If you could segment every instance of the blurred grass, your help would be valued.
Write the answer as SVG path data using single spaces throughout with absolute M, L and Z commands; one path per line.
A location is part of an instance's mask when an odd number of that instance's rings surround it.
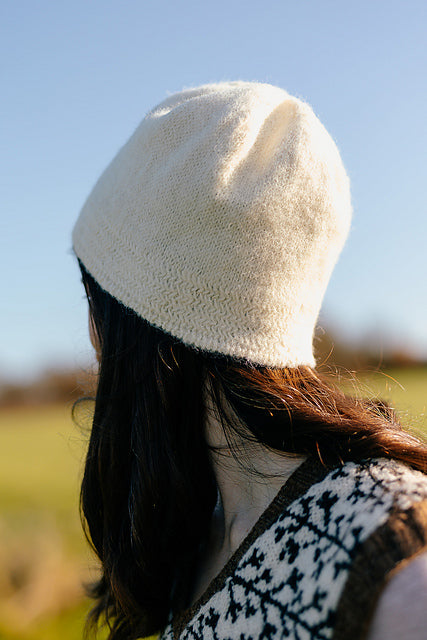
M 60 406 L 2 409 L 0 413 L 0 640 L 77 640 L 82 637 L 83 624 L 89 605 L 81 584 L 96 575 L 96 564 L 82 535 L 78 512 L 78 496 L 86 438 L 85 432 L 75 426 L 71 418 L 71 406 Z M 413 431 L 427 436 L 427 368 L 392 370 L 386 373 L 370 372 L 362 373 L 357 388 L 352 381 L 343 383 L 350 392 L 384 398 L 397 408 L 403 420 Z M 82 405 L 78 418 L 84 422 L 86 405 Z
M 0 628 L 0 640 L 77 640 L 82 638 L 82 631 L 85 617 L 87 613 L 87 606 L 85 602 L 75 607 L 71 608 L 60 613 L 52 618 L 47 618 L 38 623 L 32 630 L 17 632 L 10 630 L 2 633 Z
M 4 409 L 0 412 L 0 502 L 2 515 L 7 514 L 9 522 L 21 527 L 25 518 L 30 522 L 36 522 L 48 514 L 52 516 L 64 537 L 65 544 L 72 550 L 82 550 L 84 545 L 81 536 L 78 514 L 78 488 L 83 462 L 85 438 L 71 420 L 71 408 L 66 406 L 47 406 L 38 408 Z
M 71 407 L 61 405 L 30 408 L 2 409 L 0 416 L 0 640 L 46 640 L 50 638 L 75 639 L 82 637 L 83 621 L 89 606 L 82 585 L 97 570 L 82 534 L 78 512 L 79 487 L 86 438 L 71 421 Z

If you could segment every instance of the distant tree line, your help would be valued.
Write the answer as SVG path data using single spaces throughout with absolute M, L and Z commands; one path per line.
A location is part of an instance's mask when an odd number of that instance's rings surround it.
M 329 329 L 316 332 L 314 340 L 314 349 L 318 365 L 324 364 L 355 371 L 376 369 L 384 370 L 396 368 L 422 367 L 427 366 L 427 360 L 418 356 L 401 346 L 390 346 L 387 342 L 383 345 L 381 335 L 372 335 L 366 339 L 354 343 L 343 340 L 338 332 Z
M 88 370 L 61 370 L 54 369 L 44 371 L 35 379 L 28 383 L 0 382 L 0 407 L 11 406 L 30 406 L 43 404 L 66 403 L 71 403 L 84 396 L 93 396 L 96 388 L 96 372 Z

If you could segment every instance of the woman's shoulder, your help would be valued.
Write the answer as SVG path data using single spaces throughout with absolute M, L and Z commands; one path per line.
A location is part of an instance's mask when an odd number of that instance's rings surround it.
M 375 604 L 390 573 L 427 547 L 427 475 L 395 460 L 379 458 L 356 462 L 350 461 L 330 469 L 325 468 L 310 485 L 285 507 L 275 522 L 259 539 L 248 561 L 258 559 L 259 575 L 269 579 L 268 587 L 296 602 L 293 614 L 305 618 L 305 614 L 300 614 L 299 603 L 319 625 L 333 626 L 334 640 L 363 637 L 367 630 Z
M 325 633 L 335 639 L 363 637 L 369 617 L 389 571 L 427 545 L 427 479 L 425 475 L 393 460 L 374 459 L 360 462 L 348 462 L 334 468 L 328 468 L 312 460 L 305 461 L 284 486 L 232 560 L 197 607 L 178 624 L 175 637 L 210 637 L 207 630 L 235 639 L 245 630 L 257 635 L 268 629 L 269 637 L 299 637 L 300 632 L 310 633 L 312 638 L 325 637 Z M 203 635 L 197 635 L 203 627 Z
M 336 607 L 334 640 L 348 638 L 348 628 L 353 629 L 354 637 L 363 637 L 369 627 L 372 616 L 382 616 L 376 605 L 390 576 L 403 567 L 410 572 L 415 571 L 416 567 L 410 569 L 411 559 L 427 549 L 427 476 L 396 460 L 374 459 L 355 463 L 348 463 L 332 471 L 325 477 L 326 485 L 322 497 L 330 491 L 336 500 L 333 521 L 341 529 L 339 546 L 343 544 L 349 551 L 348 560 L 342 577 L 344 578 Z M 390 597 L 384 592 L 387 604 Z M 321 490 L 321 482 L 317 487 L 317 491 Z M 378 640 L 374 634 L 370 640 Z

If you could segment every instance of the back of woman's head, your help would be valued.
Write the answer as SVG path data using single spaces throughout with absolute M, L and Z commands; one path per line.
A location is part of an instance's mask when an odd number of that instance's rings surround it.
M 91 588 L 97 603 L 92 612 L 93 625 L 106 615 L 114 639 L 135 638 L 155 632 L 165 624 L 169 610 L 174 608 L 180 578 L 188 571 L 197 550 L 206 538 L 217 492 L 204 431 L 207 407 L 214 410 L 224 429 L 231 451 L 245 467 L 244 449 L 233 445 L 243 442 L 266 446 L 277 453 L 311 455 L 328 464 L 377 456 L 394 457 L 426 471 L 426 453 L 423 445 L 403 431 L 392 411 L 383 405 L 348 397 L 310 367 L 270 368 L 228 357 L 199 351 L 154 327 L 103 290 L 82 266 L 83 279 L 89 299 L 91 319 L 99 352 L 99 376 L 93 424 L 81 494 L 82 517 L 89 538 L 102 563 L 102 579 Z
M 99 376 L 93 424 L 81 493 L 82 514 L 89 537 L 102 563 L 102 577 L 94 587 L 93 623 L 105 616 L 111 626 L 110 640 L 131 639 L 160 630 L 176 603 L 179 584 L 207 533 L 217 493 L 205 431 L 208 405 L 224 429 L 231 450 L 243 465 L 250 445 L 263 446 L 285 455 L 317 456 L 325 464 L 337 464 L 344 460 L 386 455 L 425 469 L 426 457 L 422 445 L 402 431 L 391 411 L 383 406 L 347 397 L 316 372 L 312 348 L 313 331 L 325 289 L 348 232 L 351 215 L 349 182 L 335 144 L 308 105 L 273 86 L 248 82 L 229 82 L 186 90 L 170 97 L 150 112 L 101 177 L 84 206 L 73 233 L 74 250 L 79 259 L 89 301 L 92 327 L 99 357 Z

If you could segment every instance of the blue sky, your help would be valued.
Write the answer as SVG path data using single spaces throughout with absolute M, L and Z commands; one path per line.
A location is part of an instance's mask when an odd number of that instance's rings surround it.
M 426 36 L 427 4 L 420 0 L 361 0 L 349 2 L 327 0 L 182 2 L 76 0 L 71 3 L 24 1 L 3 3 L 0 12 L 2 76 L 1 125 L 2 129 L 0 255 L 2 276 L 0 366 L 0 379 L 8 376 L 27 377 L 50 365 L 79 365 L 89 358 L 86 308 L 75 262 L 71 254 L 71 229 L 93 183 L 148 110 L 169 93 L 202 83 L 231 79 L 256 80 L 275 84 L 308 101 L 336 140 L 351 179 L 355 213 L 351 235 L 331 280 L 319 323 L 333 322 L 349 339 L 382 334 L 383 339 L 427 356 L 427 225 L 425 163 L 427 143 L 426 110 Z

